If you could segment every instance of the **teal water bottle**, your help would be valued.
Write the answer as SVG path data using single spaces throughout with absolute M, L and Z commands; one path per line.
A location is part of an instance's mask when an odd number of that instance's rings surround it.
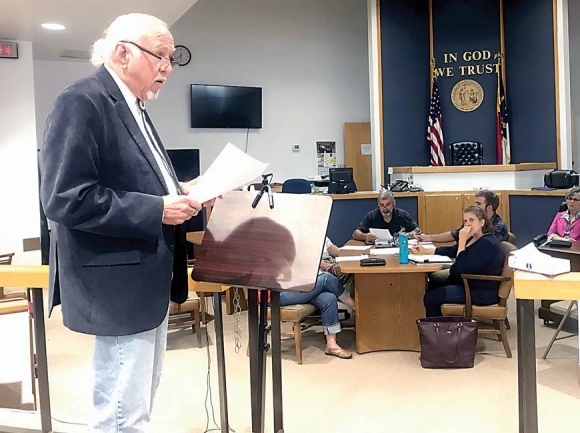
M 408 259 L 408 235 L 405 233 L 401 233 L 398 238 L 399 248 L 399 263 L 402 264 L 407 264 L 409 260 Z

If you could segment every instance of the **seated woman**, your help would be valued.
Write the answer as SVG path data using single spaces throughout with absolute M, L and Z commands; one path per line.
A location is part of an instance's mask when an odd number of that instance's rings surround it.
M 418 254 L 434 254 L 447 256 L 456 259 L 451 267 L 449 276 L 443 286 L 434 288 L 427 291 L 424 297 L 424 302 L 427 317 L 441 316 L 441 306 L 446 303 L 466 303 L 465 290 L 460 274 L 501 275 L 504 259 L 504 255 L 497 239 L 491 232 L 491 223 L 485 214 L 479 207 L 471 206 L 464 210 L 464 226 L 459 232 L 459 239 L 457 245 L 432 248 L 427 248 L 420 245 L 412 245 L 412 252 Z M 500 282 L 479 280 L 469 280 L 470 291 L 473 304 L 478 305 L 492 305 L 499 302 L 498 290 Z
M 340 253 L 340 249 L 326 236 L 320 267 L 324 271 L 326 271 L 334 275 L 344 287 L 351 296 L 354 296 L 354 274 L 347 274 L 342 272 L 339 264 L 336 259 Z
M 565 211 L 557 213 L 547 233 L 548 241 L 556 239 L 561 240 L 570 240 L 575 241 L 580 239 L 580 187 L 574 186 L 567 190 L 565 198 L 568 209 Z
M 331 356 L 335 356 L 342 359 L 352 359 L 352 354 L 338 345 L 336 341 L 336 334 L 341 331 L 341 326 L 338 319 L 338 305 L 337 300 L 339 300 L 354 310 L 354 301 L 335 276 L 326 271 L 321 271 L 318 276 L 314 289 L 310 292 L 300 292 L 282 291 L 280 294 L 280 306 L 298 304 L 311 303 L 321 310 L 322 323 L 326 340 L 326 345 L 325 354 Z

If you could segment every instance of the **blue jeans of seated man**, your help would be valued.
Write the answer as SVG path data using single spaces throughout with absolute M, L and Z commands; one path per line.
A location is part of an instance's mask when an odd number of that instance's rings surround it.
M 446 303 L 465 303 L 466 300 L 465 295 L 465 288 L 461 285 L 448 285 L 442 287 L 434 288 L 427 291 L 424 296 L 424 305 L 426 309 L 426 317 L 436 317 L 442 315 L 441 306 Z
M 320 309 L 323 328 L 325 335 L 335 334 L 341 331 L 341 327 L 338 318 L 338 310 L 337 299 L 343 301 L 349 298 L 349 294 L 335 276 L 327 272 L 321 272 L 318 276 L 314 289 L 310 292 L 280 292 L 280 306 L 286 305 L 310 303 Z
M 167 339 L 168 315 L 157 328 L 137 334 L 122 336 L 95 336 L 93 363 L 93 406 L 90 425 L 90 433 L 138 433 L 150 431 L 150 417 L 154 399 L 161 375 L 166 347 Z

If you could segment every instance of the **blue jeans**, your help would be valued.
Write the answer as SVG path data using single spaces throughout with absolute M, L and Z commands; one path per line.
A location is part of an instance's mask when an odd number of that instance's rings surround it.
M 93 407 L 90 425 L 90 432 L 107 433 L 133 433 L 149 431 L 149 422 L 155 394 L 160 380 L 166 347 L 167 339 L 168 315 L 157 328 L 137 334 L 122 336 L 95 336 L 93 362 Z
M 441 306 L 446 303 L 465 303 L 465 288 L 461 285 L 448 285 L 442 287 L 434 288 L 427 291 L 424 296 L 424 304 L 426 311 L 426 317 L 434 317 L 441 316 Z
M 338 317 L 338 310 L 337 299 L 343 301 L 349 298 L 349 294 L 335 276 L 327 272 L 321 272 L 318 276 L 314 289 L 310 292 L 295 292 L 285 291 L 280 293 L 280 306 L 286 305 L 310 303 L 320 309 L 323 328 L 326 335 L 339 333 L 341 329 Z

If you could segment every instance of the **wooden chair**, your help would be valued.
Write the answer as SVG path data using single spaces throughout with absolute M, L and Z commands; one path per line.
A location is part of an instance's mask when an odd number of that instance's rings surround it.
M 291 333 L 281 331 L 281 337 L 294 337 L 295 343 L 296 362 L 301 365 L 303 363 L 301 339 L 302 335 L 302 322 L 309 316 L 316 312 L 318 308 L 311 304 L 297 304 L 282 306 L 280 308 L 280 318 L 282 323 L 287 322 L 292 323 L 293 328 L 293 332 Z M 268 307 L 267 320 L 271 321 L 271 309 Z M 244 296 L 247 302 L 247 288 L 243 288 Z M 246 352 L 249 357 L 249 345 Z
M 508 231 L 508 237 L 506 241 L 511 244 L 515 245 L 515 241 L 516 237 L 513 233 Z
M 302 330 L 302 322 L 309 316 L 316 312 L 318 308 L 311 304 L 298 304 L 282 306 L 280 308 L 280 314 L 281 322 L 292 322 L 293 333 L 281 332 L 281 337 L 294 337 L 295 343 L 296 360 L 298 364 L 302 364 L 302 346 L 301 342 Z M 267 315 L 269 321 L 271 319 L 271 314 L 269 307 Z
M 501 276 L 462 274 L 466 296 L 466 304 L 444 304 L 441 309 L 443 316 L 462 316 L 485 320 L 491 320 L 493 324 L 493 329 L 480 328 L 478 332 L 484 334 L 491 333 L 496 335 L 499 341 L 503 343 L 504 349 L 508 358 L 512 356 L 506 332 L 507 310 L 507 300 L 511 292 L 513 284 L 513 271 L 508 265 L 508 258 L 511 252 L 518 248 L 514 245 L 505 241 L 500 243 L 504 256 L 504 261 Z M 472 304 L 468 279 L 475 280 L 497 281 L 500 282 L 498 294 L 500 299 L 498 304 L 487 306 L 480 306 Z
M 31 317 L 29 314 L 28 322 L 30 361 L 30 372 L 33 401 L 30 403 L 22 402 L 22 383 L 4 384 L 0 384 L 0 392 L 0 407 L 17 409 L 32 410 L 36 410 L 37 402 L 35 376 L 35 359 Z M 0 316 L 5 315 L 28 312 L 29 310 L 29 303 L 27 299 L 9 298 L 0 299 Z
M 200 310 L 200 301 L 195 292 L 189 292 L 188 298 L 182 305 L 174 302 L 170 302 L 169 318 L 170 324 L 185 323 L 193 321 L 192 328 L 196 335 L 197 339 L 198 347 L 201 347 L 201 333 Z
M 14 253 L 9 253 L 7 254 L 0 254 L 0 265 L 11 265 L 13 256 L 14 256 Z M 24 293 L 18 293 L 18 296 L 11 295 L 9 296 L 4 293 L 4 287 L 0 287 L 0 299 L 8 297 L 13 298 L 24 298 L 26 297 Z

